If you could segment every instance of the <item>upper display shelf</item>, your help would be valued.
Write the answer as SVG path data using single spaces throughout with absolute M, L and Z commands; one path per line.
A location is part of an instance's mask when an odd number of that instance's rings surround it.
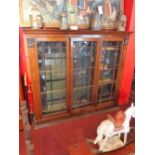
M 36 27 L 34 28 L 43 26 L 48 27 L 56 27 L 62 29 L 68 29 L 72 26 L 84 29 L 89 29 L 87 28 L 96 29 L 104 28 L 107 29 L 117 29 L 121 31 L 126 27 L 122 26 L 126 21 L 126 17 L 124 14 L 124 0 L 19 0 L 20 22 L 20 26 L 23 27 L 29 27 L 27 26 Z
M 22 28 L 22 31 L 23 29 L 24 33 L 33 34 L 43 34 L 41 33 L 48 34 L 66 34 L 64 35 L 71 34 L 94 34 L 99 35 L 97 34 L 102 35 L 129 35 L 133 32 L 125 31 L 114 31 L 98 30 L 85 30 L 81 29 L 77 30 L 64 30 L 49 28 L 36 29 L 28 28 L 24 27 L 26 28 Z

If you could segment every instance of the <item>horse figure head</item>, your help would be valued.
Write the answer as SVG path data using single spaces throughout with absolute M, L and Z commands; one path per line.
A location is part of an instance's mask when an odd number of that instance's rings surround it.
M 135 108 L 134 103 L 131 103 L 131 106 L 128 108 L 127 108 L 125 112 L 126 116 L 127 117 L 131 117 L 129 118 L 133 117 L 134 119 L 135 115 Z
M 135 107 L 133 103 L 132 102 L 131 106 L 126 109 L 125 113 L 126 117 L 124 122 L 123 125 L 124 127 L 128 129 L 130 124 L 130 121 L 133 116 L 134 119 L 135 115 Z

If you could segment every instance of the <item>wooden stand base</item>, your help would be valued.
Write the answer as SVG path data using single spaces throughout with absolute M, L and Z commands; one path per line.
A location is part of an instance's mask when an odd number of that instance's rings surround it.
M 81 142 L 76 144 L 70 145 L 68 147 L 70 155 L 95 155 L 97 154 L 93 152 L 91 147 L 90 144 L 89 144 L 86 142 Z M 122 148 L 115 151 L 110 152 L 106 153 L 99 153 L 100 155 L 104 154 L 102 155 L 127 155 L 135 152 L 135 147 L 134 143 L 131 143 L 126 146 Z

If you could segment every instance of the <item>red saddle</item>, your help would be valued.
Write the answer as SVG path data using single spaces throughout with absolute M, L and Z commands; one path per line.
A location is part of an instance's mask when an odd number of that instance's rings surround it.
M 113 122 L 115 126 L 115 128 L 117 128 L 121 127 L 124 121 L 125 121 L 125 116 L 126 118 L 125 113 L 125 112 L 121 110 L 119 111 L 113 116 L 109 114 L 107 114 L 107 118 Z

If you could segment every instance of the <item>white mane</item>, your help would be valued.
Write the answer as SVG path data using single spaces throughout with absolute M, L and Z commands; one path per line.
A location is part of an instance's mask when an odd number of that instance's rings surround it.
M 126 109 L 125 113 L 126 117 L 124 123 L 123 122 L 123 127 L 129 127 L 130 123 L 131 117 L 134 117 L 135 109 L 133 102 L 130 107 Z

